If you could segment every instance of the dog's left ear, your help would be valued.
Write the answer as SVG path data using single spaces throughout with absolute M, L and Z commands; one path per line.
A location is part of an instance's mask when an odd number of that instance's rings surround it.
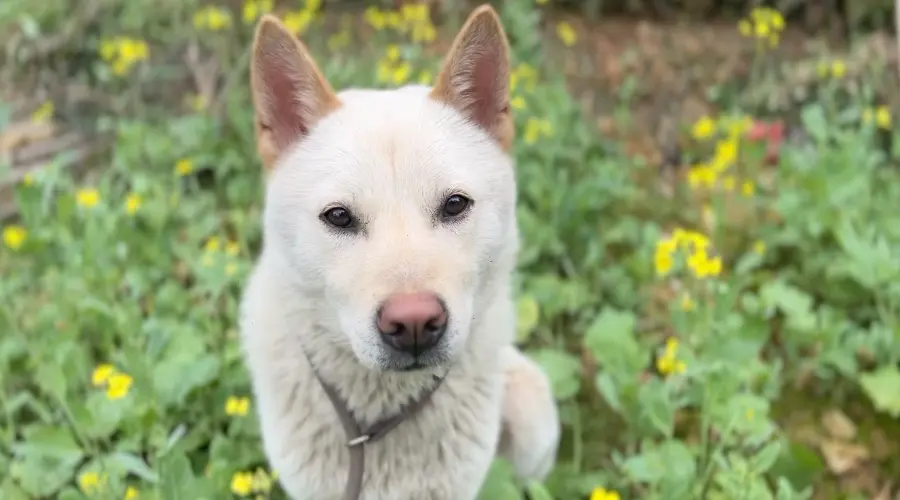
M 456 37 L 444 62 L 431 93 L 432 97 L 453 107 L 474 123 L 486 131 L 506 150 L 511 147 L 514 131 L 509 94 L 510 68 L 508 41 L 500 20 L 495 10 L 488 4 L 484 4 L 473 11 Z
M 306 136 L 314 125 L 325 116 L 341 106 L 339 99 L 304 45 L 273 15 L 265 14 L 259 22 L 253 43 L 251 67 L 251 83 L 255 113 L 255 126 L 258 152 L 267 173 L 271 170 L 278 156 L 290 145 Z

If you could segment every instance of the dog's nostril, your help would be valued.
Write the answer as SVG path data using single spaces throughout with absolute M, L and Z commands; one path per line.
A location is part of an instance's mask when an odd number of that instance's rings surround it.
M 434 346 L 442 336 L 447 324 L 447 313 L 443 304 L 436 295 L 428 293 L 416 293 L 412 294 L 398 294 L 388 298 L 378 312 L 376 320 L 377 327 L 386 343 L 397 349 L 417 355 Z

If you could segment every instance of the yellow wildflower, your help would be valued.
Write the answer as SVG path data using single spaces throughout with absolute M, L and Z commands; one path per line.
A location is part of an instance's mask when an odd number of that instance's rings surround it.
M 677 241 L 674 237 L 672 238 L 662 239 L 657 242 L 654 254 L 654 269 L 658 277 L 659 276 L 664 276 L 670 272 L 674 264 L 674 254 L 677 249 Z
M 238 472 L 233 475 L 231 483 L 231 491 L 237 495 L 246 496 L 251 493 L 253 485 L 253 475 L 249 472 Z
M 42 123 L 47 121 L 53 117 L 54 111 L 54 103 L 51 101 L 44 101 L 31 115 L 31 120 L 36 123 Z
M 126 213 L 129 215 L 134 215 L 140 207 L 142 202 L 142 199 L 140 195 L 136 193 L 131 193 L 126 197 L 125 206 Z
M 76 204 L 85 208 L 91 208 L 97 205 L 100 199 L 99 192 L 93 188 L 84 188 L 76 191 Z
M 846 64 L 841 60 L 834 60 L 831 65 L 831 73 L 833 77 L 839 79 L 844 77 L 846 73 Z
M 221 245 L 219 237 L 214 236 L 209 238 L 208 238 L 204 245 L 204 251 L 207 253 L 211 253 L 215 252 L 219 250 Z
M 124 500 L 134 500 L 138 498 L 139 496 L 137 489 L 132 486 L 128 486 L 125 491 Z
M 524 109 L 528 106 L 522 96 L 514 96 L 510 102 L 511 109 L 520 110 Z
M 193 21 L 195 28 L 203 30 L 216 31 L 230 27 L 231 23 L 231 16 L 228 10 L 210 5 L 200 9 L 194 14 Z
M 102 477 L 96 472 L 85 472 L 78 477 L 78 485 L 82 492 L 89 495 L 94 492 L 98 491 L 102 486 L 106 479 Z
M 342 29 L 342 30 L 329 36 L 327 43 L 329 50 L 336 51 L 348 46 L 351 41 L 351 35 L 350 31 L 346 29 Z
M 687 311 L 691 311 L 695 309 L 696 305 L 690 295 L 685 293 L 681 299 L 680 306 L 682 310 Z
M 27 230 L 21 225 L 14 224 L 4 227 L 3 232 L 3 240 L 5 245 L 10 249 L 14 251 L 22 247 L 27 238 Z
M 290 12 L 285 15 L 283 19 L 283 23 L 288 30 L 295 34 L 301 34 L 305 32 L 312 20 L 312 12 L 305 10 L 297 12 Z
M 892 118 L 890 110 L 885 106 L 879 106 L 874 113 L 874 119 L 877 126 L 883 129 L 890 129 L 892 125 Z
M 243 397 L 229 396 L 226 401 L 225 406 L 225 411 L 228 416 L 244 416 L 248 413 L 250 404 L 249 398 Z
M 704 115 L 694 123 L 691 132 L 692 135 L 695 139 L 700 140 L 705 139 L 713 135 L 715 131 L 715 123 L 708 115 Z
M 758 240 L 754 242 L 753 247 L 753 251 L 758 254 L 762 255 L 765 253 L 766 247 L 765 243 L 761 240 Z
M 745 37 L 750 37 L 753 31 L 753 27 L 750 21 L 745 19 L 741 19 L 738 24 L 738 30 L 741 35 Z
M 134 380 L 129 375 L 122 373 L 115 373 L 109 377 L 107 385 L 107 397 L 112 400 L 121 399 L 127 395 Z
M 95 387 L 99 387 L 105 385 L 110 377 L 115 373 L 115 368 L 111 364 L 103 363 L 96 366 L 91 375 L 91 382 Z
M 550 0 L 536 0 L 536 4 L 541 5 L 545 5 Z
M 30 173 L 26 173 L 22 178 L 22 182 L 25 187 L 30 186 L 34 184 L 34 175 Z
M 188 159 L 181 159 L 176 163 L 175 168 L 175 172 L 180 176 L 184 176 L 188 175 L 192 172 L 194 167 L 192 161 Z
M 689 184 L 693 189 L 701 186 L 710 188 L 715 184 L 717 177 L 716 170 L 711 167 L 703 165 L 698 165 L 689 169 L 687 176 Z
M 370 6 L 364 11 L 363 16 L 365 21 L 376 30 L 383 30 L 386 26 L 386 14 L 376 7 Z
M 592 490 L 590 497 L 590 500 L 620 500 L 620 496 L 618 492 L 614 490 L 607 490 L 602 487 L 597 487 Z
M 433 81 L 433 76 L 431 72 L 427 70 L 424 70 L 420 72 L 418 79 L 418 83 L 422 85 L 431 85 Z
M 743 196 L 749 197 L 753 195 L 755 191 L 755 186 L 753 182 L 749 180 L 745 180 L 742 184 L 741 189 Z
M 747 421 L 751 421 L 754 419 L 755 415 L 755 411 L 751 408 L 747 408 L 745 412 L 745 416 L 747 420 Z
M 273 478 L 268 475 L 265 470 L 258 467 L 253 477 L 253 490 L 258 493 L 267 493 L 271 491 L 272 486 L 273 482 Z
M 240 251 L 240 245 L 236 242 L 230 241 L 225 244 L 225 253 L 230 256 L 237 256 Z
M 828 77 L 830 73 L 830 66 L 825 62 L 819 62 L 816 67 L 818 76 L 823 79 Z
M 680 374 L 686 372 L 686 362 L 677 359 L 677 352 L 679 345 L 678 340 L 673 337 L 667 339 L 663 353 L 656 359 L 656 366 L 659 373 L 663 375 Z
M 253 24 L 259 16 L 272 10 L 273 4 L 273 0 L 247 0 L 244 4 L 242 10 L 242 17 L 245 24 Z
M 738 144 L 736 139 L 732 138 L 720 140 L 716 145 L 715 152 L 711 164 L 712 168 L 718 172 L 722 172 L 732 165 L 737 158 L 738 154 Z
M 556 32 L 558 37 L 567 47 L 572 47 L 577 41 L 577 33 L 575 30 L 568 22 L 562 21 L 557 24 L 556 28 Z
M 399 47 L 395 44 L 391 44 L 387 46 L 385 52 L 385 56 L 386 60 L 391 62 L 395 62 L 399 60 L 401 56 L 401 52 Z
M 406 83 L 409 79 L 412 70 L 411 65 L 407 62 L 403 62 L 398 66 L 393 69 L 391 75 L 391 79 L 394 84 L 399 85 Z
M 227 264 L 226 265 L 224 270 L 226 276 L 232 276 L 236 273 L 238 268 L 236 263 L 231 262 Z
M 525 125 L 524 140 L 529 145 L 534 144 L 539 140 L 541 136 L 548 136 L 552 135 L 552 128 L 548 120 L 544 119 L 538 119 L 530 116 Z

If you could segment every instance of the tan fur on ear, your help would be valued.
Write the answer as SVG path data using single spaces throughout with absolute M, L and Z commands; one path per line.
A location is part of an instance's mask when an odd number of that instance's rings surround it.
M 261 17 L 254 38 L 250 68 L 250 80 L 255 111 L 255 128 L 258 153 L 268 174 L 281 153 L 294 142 L 306 135 L 315 123 L 341 106 L 339 99 L 302 42 L 297 39 L 274 15 L 266 14 Z
M 473 11 L 456 37 L 444 62 L 431 93 L 432 98 L 446 103 L 483 128 L 507 151 L 511 148 L 514 135 L 514 126 L 511 114 L 509 92 L 510 69 L 508 41 L 499 16 L 491 5 L 485 3 Z

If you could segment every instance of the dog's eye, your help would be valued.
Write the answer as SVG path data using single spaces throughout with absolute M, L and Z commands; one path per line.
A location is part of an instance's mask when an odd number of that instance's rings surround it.
M 324 221 L 328 224 L 337 228 L 348 229 L 354 226 L 355 220 L 350 211 L 342 207 L 334 207 L 324 212 L 320 217 Z
M 448 197 L 445 202 L 441 213 L 442 217 L 446 219 L 458 217 L 467 211 L 472 203 L 470 199 L 460 194 L 455 194 Z

